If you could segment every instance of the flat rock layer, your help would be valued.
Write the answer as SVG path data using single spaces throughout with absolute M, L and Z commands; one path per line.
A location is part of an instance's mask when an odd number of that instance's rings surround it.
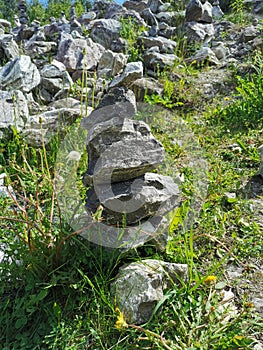
M 92 184 L 93 181 L 97 184 L 108 184 L 115 182 L 125 181 L 142 175 L 149 171 L 154 169 L 164 161 L 164 156 L 165 152 L 163 147 L 160 142 L 155 139 L 152 134 L 148 125 L 142 121 L 127 119 L 122 120 L 117 117 L 108 121 L 97 124 L 90 130 L 87 140 L 87 147 L 89 159 L 88 170 L 83 180 L 85 184 Z
M 144 220 L 156 215 L 164 215 L 178 205 L 180 199 L 178 186 L 173 181 L 170 177 L 148 172 L 141 177 L 127 181 L 120 182 L 107 185 L 97 185 L 93 188 L 87 191 L 87 195 L 86 208 L 94 213 L 100 204 L 103 206 L 102 219 L 111 224 L 121 223 L 125 222 L 126 225 L 130 225 L 142 222 Z

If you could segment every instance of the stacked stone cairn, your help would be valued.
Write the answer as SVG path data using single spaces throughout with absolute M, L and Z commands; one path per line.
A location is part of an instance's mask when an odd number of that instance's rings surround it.
M 110 90 L 102 99 L 97 109 L 93 111 L 89 117 L 83 119 L 82 126 L 88 129 L 87 143 L 88 161 L 88 168 L 82 182 L 88 186 L 86 208 L 88 212 L 95 213 L 100 207 L 102 211 L 101 219 L 108 224 L 117 226 L 126 225 L 137 225 L 142 223 L 146 220 L 155 216 L 159 218 L 178 205 L 179 193 L 178 187 L 170 177 L 149 172 L 158 167 L 164 160 L 165 151 L 162 145 L 152 134 L 149 126 L 144 121 L 133 119 L 136 113 L 135 97 L 132 91 L 120 86 Z
M 86 127 L 88 131 L 87 147 L 89 162 L 84 182 L 88 188 L 87 209 L 95 213 L 101 204 L 103 208 L 102 218 L 111 225 L 118 225 L 125 219 L 127 225 L 135 225 L 153 218 L 160 217 L 176 205 L 178 190 L 169 178 L 150 173 L 163 161 L 164 151 L 146 124 L 133 118 L 136 113 L 135 93 L 138 102 L 143 101 L 145 93 L 163 96 L 164 87 L 155 79 L 158 72 L 173 67 L 178 60 L 175 54 L 177 43 L 174 39 L 177 33 L 183 31 L 189 42 L 198 42 L 203 46 L 191 56 L 184 59 L 184 63 L 191 64 L 207 63 L 221 67 L 226 67 L 234 62 L 242 62 L 249 52 L 262 45 L 260 38 L 260 26 L 257 22 L 238 33 L 234 33 L 234 25 L 227 21 L 218 21 L 222 14 L 217 1 L 212 5 L 206 0 L 190 0 L 183 14 L 172 11 L 168 3 L 164 3 L 160 0 L 152 0 L 139 2 L 127 0 L 121 5 L 103 0 L 95 0 L 90 11 L 77 17 L 73 3 L 71 8 L 69 21 L 62 12 L 60 18 L 50 18 L 50 23 L 42 26 L 36 18 L 31 24 L 28 18 L 26 0 L 19 0 L 14 28 L 6 19 L 0 19 L 0 107 L 3 112 L 0 121 L 0 138 L 9 138 L 13 125 L 29 145 L 40 148 L 43 143 L 48 144 L 54 135 L 64 136 L 64 132 L 81 116 L 87 116 Z M 144 47 L 143 62 L 128 62 L 127 48 L 129 43 L 121 37 L 122 18 L 131 18 L 144 29 L 135 43 L 136 47 Z M 223 79 L 224 74 L 219 73 L 200 90 L 204 96 L 216 96 L 218 86 L 217 75 Z M 170 78 L 175 81 L 181 79 L 180 74 L 174 73 Z M 93 112 L 93 105 L 101 101 L 97 109 Z M 80 80 L 83 84 L 84 88 L 78 84 Z M 222 87 L 226 86 L 223 80 Z M 230 34 L 222 36 L 226 32 Z

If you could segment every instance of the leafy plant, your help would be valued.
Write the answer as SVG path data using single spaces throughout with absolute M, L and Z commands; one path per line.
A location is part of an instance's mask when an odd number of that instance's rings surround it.
M 220 107 L 214 111 L 214 117 L 217 122 L 219 121 L 224 122 L 224 125 L 229 129 L 237 131 L 243 130 L 247 130 L 251 128 L 261 127 L 263 119 L 263 87 L 262 64 L 261 60 L 254 65 L 256 72 L 243 78 L 244 77 L 236 76 L 237 83 L 236 92 L 234 101 L 224 108 Z
M 171 109 L 175 107 L 179 107 L 184 105 L 184 104 L 181 100 L 180 102 L 180 97 L 176 94 L 177 88 L 181 89 L 184 83 L 183 80 L 180 80 L 180 83 L 171 81 L 166 77 L 162 78 L 164 87 L 163 95 L 155 94 L 149 95 L 151 96 L 145 95 L 145 102 L 146 102 L 150 104 L 158 104 L 162 105 L 167 108 Z
M 176 109 L 186 111 L 190 109 L 194 103 L 194 101 L 200 99 L 200 96 L 193 86 L 189 80 L 189 77 L 195 77 L 199 74 L 197 70 L 192 64 L 190 65 L 184 64 L 179 61 L 174 63 L 174 67 L 172 69 L 158 73 L 159 80 L 163 85 L 163 95 L 159 94 L 145 95 L 145 102 L 146 102 L 152 105 L 159 104 L 169 109 Z
M 127 41 L 128 47 L 126 52 L 129 56 L 128 60 L 131 62 L 142 60 L 142 54 L 143 48 L 138 45 L 137 40 L 139 36 L 145 29 L 143 26 L 138 24 L 132 17 L 127 17 L 129 18 L 120 18 L 121 24 L 120 36 Z

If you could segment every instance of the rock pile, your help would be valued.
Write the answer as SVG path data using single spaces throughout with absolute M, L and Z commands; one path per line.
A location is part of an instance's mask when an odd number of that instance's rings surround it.
M 213 19 L 212 12 L 212 6 L 209 1 L 191 0 L 186 9 L 185 20 L 189 39 L 193 41 L 204 42 L 210 42 L 214 34 L 214 28 L 212 23 Z
M 221 10 L 217 1 L 212 5 L 206 0 L 191 0 L 185 11 L 177 12 L 171 10 L 170 5 L 159 0 L 151 0 L 147 2 L 125 1 L 123 6 L 102 0 L 95 1 L 91 10 L 77 18 L 73 5 L 70 12 L 70 19 L 66 20 L 64 12 L 59 19 L 51 18 L 49 24 L 43 26 L 36 20 L 29 24 L 26 1 L 21 0 L 18 5 L 18 15 L 15 19 L 15 28 L 6 20 L 0 19 L 0 105 L 4 112 L 0 122 L 0 138 L 8 137 L 14 126 L 30 144 L 37 147 L 49 142 L 54 133 L 61 133 L 78 118 L 88 116 L 81 124 L 88 130 L 87 147 L 89 162 L 87 172 L 84 178 L 85 185 L 89 187 L 87 207 L 93 211 L 101 204 L 104 208 L 105 219 L 110 223 L 120 222 L 125 211 L 127 224 L 134 224 L 151 216 L 160 209 L 160 203 L 164 201 L 168 204 L 160 212 L 160 216 L 172 207 L 171 201 L 176 201 L 178 190 L 169 178 L 150 173 L 154 169 L 162 162 L 164 155 L 163 147 L 153 136 L 148 126 L 140 120 L 132 119 L 136 112 L 136 101 L 143 100 L 145 92 L 163 95 L 163 86 L 153 78 L 162 70 L 173 65 L 177 58 L 175 54 L 177 43 L 174 39 L 179 31 L 183 30 L 189 42 L 194 41 L 204 45 L 192 57 L 185 59 L 186 63 L 207 61 L 220 67 L 234 62 L 261 45 L 260 28 L 256 21 L 237 34 L 231 23 L 220 19 Z M 128 18 L 140 25 L 143 29 L 135 45 L 141 49 L 142 61 L 128 62 L 127 48 L 129 43 L 120 36 L 123 18 Z M 131 214 L 131 207 L 136 208 L 142 201 L 145 206 Z M 178 29 L 183 17 L 185 24 Z M 100 101 L 97 109 L 92 108 Z
M 164 160 L 164 148 L 153 136 L 148 125 L 143 121 L 131 119 L 136 112 L 135 96 L 132 91 L 117 87 L 110 90 L 101 101 L 97 109 L 92 112 L 90 116 L 83 120 L 82 125 L 89 129 L 87 140 L 88 168 L 83 180 L 84 184 L 91 187 L 87 192 L 87 201 L 86 206 L 89 211 L 95 212 L 99 206 L 103 206 L 102 219 L 111 224 L 121 225 L 124 221 L 126 225 L 139 224 L 143 221 L 155 215 L 161 216 L 173 209 L 178 204 L 179 190 L 170 177 L 148 172 L 158 167 Z
M 175 53 L 177 47 L 176 36 L 180 31 L 185 34 L 188 42 L 198 42 L 203 46 L 191 56 L 185 59 L 185 63 L 200 62 L 208 62 L 219 67 L 234 63 L 262 45 L 260 25 L 257 20 L 237 33 L 232 23 L 219 18 L 222 12 L 217 2 L 212 5 L 207 1 L 191 0 L 185 11 L 172 11 L 169 4 L 153 0 L 147 2 L 125 1 L 122 6 L 115 3 L 102 0 L 96 0 L 91 10 L 77 18 L 73 5 L 70 12 L 70 19 L 66 20 L 64 12 L 59 19 L 50 18 L 50 23 L 43 26 L 36 20 L 29 24 L 26 1 L 21 0 L 18 5 L 18 14 L 15 18 L 15 25 L 13 29 L 10 22 L 0 18 L 0 88 L 3 99 L 0 103 L 5 105 L 6 91 L 14 101 L 18 90 L 24 95 L 16 101 L 16 126 L 11 115 L 13 106 L 5 110 L 5 119 L 1 123 L 1 136 L 8 135 L 11 126 L 17 127 L 32 145 L 39 147 L 42 137 L 47 144 L 51 136 L 71 123 L 80 110 L 78 102 L 72 104 L 77 107 L 54 110 L 54 102 L 70 97 L 80 101 L 85 101 L 85 108 L 81 109 L 82 116 L 88 115 L 95 103 L 113 87 L 123 87 L 131 89 L 135 92 L 137 101 L 143 99 L 145 91 L 160 95 L 164 92 L 161 84 L 154 79 L 159 71 L 173 66 L 177 57 Z M 122 29 L 122 19 L 128 18 L 142 27 L 142 31 L 134 47 L 141 51 L 142 62 L 128 62 L 127 50 L 129 43 L 120 36 Z M 49 121 L 49 110 L 52 109 L 52 120 L 56 119 L 55 123 Z M 37 123 L 35 117 L 41 115 L 42 124 Z M 61 112 L 65 114 L 60 123 Z M 25 103 L 28 111 L 25 115 Z

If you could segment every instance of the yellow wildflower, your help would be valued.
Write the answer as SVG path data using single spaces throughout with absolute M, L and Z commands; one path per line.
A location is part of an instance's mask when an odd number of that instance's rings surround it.
M 246 308 L 253 308 L 256 306 L 251 302 L 247 302 L 245 305 Z
M 117 320 L 115 324 L 115 328 L 119 330 L 121 330 L 125 328 L 128 328 L 128 325 L 125 320 L 123 314 L 119 309 L 119 308 L 116 307 L 115 310 L 118 315 L 117 318 Z
M 244 338 L 245 337 L 240 335 L 236 335 L 235 334 L 234 339 L 239 340 L 243 340 Z
M 208 285 L 210 285 L 216 282 L 217 277 L 213 275 L 209 276 L 207 276 L 204 280 L 203 282 Z

